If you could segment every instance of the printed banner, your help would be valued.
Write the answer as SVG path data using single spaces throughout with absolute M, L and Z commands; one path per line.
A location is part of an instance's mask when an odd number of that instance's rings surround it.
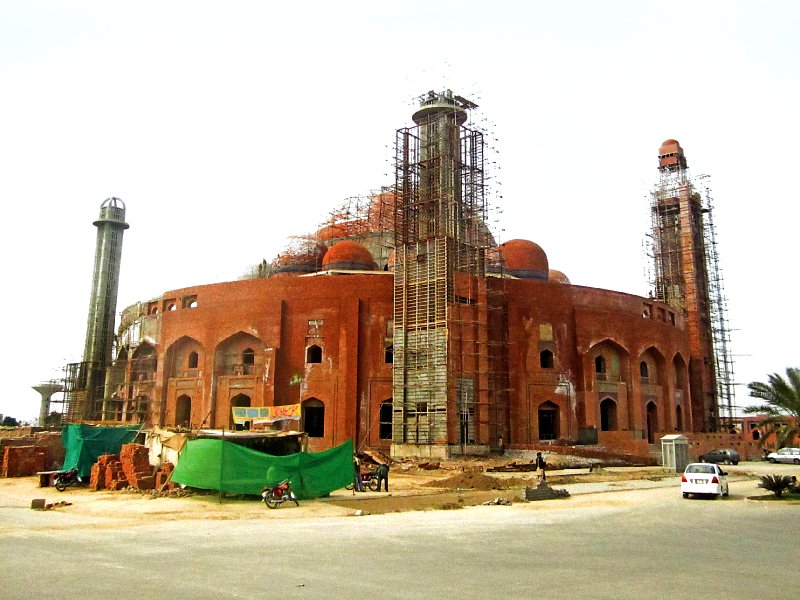
M 249 421 L 255 424 L 267 424 L 282 420 L 300 420 L 301 416 L 300 404 L 287 405 L 270 407 L 231 407 L 234 424 L 242 424 Z

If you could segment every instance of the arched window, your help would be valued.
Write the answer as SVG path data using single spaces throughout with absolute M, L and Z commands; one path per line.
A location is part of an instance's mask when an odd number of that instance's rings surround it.
M 325 423 L 325 408 L 323 403 L 315 397 L 304 401 L 301 406 L 302 426 L 303 430 L 307 433 L 310 438 L 319 438 L 324 437 Z
M 640 362 L 640 375 L 642 379 L 647 379 L 649 376 L 649 371 L 647 363 L 645 361 L 641 361 L 643 362 Z
M 617 430 L 617 404 L 612 398 L 607 398 L 602 401 L 600 405 L 601 427 L 601 431 L 613 431 Z
M 392 399 L 388 399 L 380 403 L 379 420 L 379 438 L 382 440 L 392 440 L 392 416 L 393 412 Z
M 231 399 L 230 404 L 231 407 L 251 407 L 251 398 L 245 394 L 238 394 Z M 250 430 L 253 421 L 247 421 L 243 423 L 233 423 L 233 415 L 231 411 L 230 424 L 230 428 L 233 430 Z
M 540 368 L 550 369 L 554 368 L 554 361 L 553 352 L 549 350 L 543 350 L 540 354 Z
M 176 401 L 176 411 L 175 424 L 179 427 L 190 428 L 191 424 L 191 414 L 192 402 L 190 397 L 186 395 L 180 395 Z
M 538 409 L 539 431 L 539 440 L 556 440 L 559 436 L 559 406 L 549 400 L 540 405 Z
M 199 358 L 198 353 L 193 351 L 189 354 L 188 361 L 188 369 L 194 369 L 198 368 Z
M 386 364 L 392 364 L 393 362 L 393 346 L 391 345 L 385 349 L 385 356 L 384 360 Z
M 312 345 L 307 348 L 306 353 L 306 364 L 322 363 L 322 348 L 316 345 Z
M 242 353 L 242 365 L 253 365 L 255 361 L 255 352 L 250 348 L 246 348 Z
M 599 374 L 604 374 L 606 371 L 606 363 L 604 358 L 602 355 L 598 355 L 595 359 L 595 372 Z

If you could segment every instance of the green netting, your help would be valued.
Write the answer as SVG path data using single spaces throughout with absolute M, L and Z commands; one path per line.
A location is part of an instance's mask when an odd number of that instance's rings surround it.
M 182 451 L 172 476 L 172 481 L 192 487 L 242 494 L 259 495 L 263 487 L 288 479 L 298 497 L 302 499 L 321 497 L 352 482 L 353 476 L 353 449 L 351 440 L 329 450 L 316 453 L 298 453 L 286 456 L 275 456 L 263 453 L 229 442 L 217 439 L 188 440 Z
M 101 454 L 119 454 L 122 445 L 133 441 L 140 430 L 142 425 L 111 427 L 98 427 L 86 425 L 66 425 L 62 430 L 62 441 L 65 451 L 65 457 L 62 469 L 66 471 L 77 467 L 79 476 L 84 477 L 89 477 L 92 466 Z

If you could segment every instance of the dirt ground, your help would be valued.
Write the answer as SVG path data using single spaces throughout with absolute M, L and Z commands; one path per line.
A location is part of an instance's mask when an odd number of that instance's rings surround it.
M 355 493 L 347 490 L 337 490 L 328 497 L 302 502 L 299 508 L 287 503 L 271 511 L 255 497 L 231 497 L 200 490 L 188 494 L 156 495 L 147 492 L 127 491 L 94 491 L 84 487 L 71 487 L 61 494 L 54 488 L 40 488 L 38 477 L 0 479 L 0 509 L 11 508 L 22 509 L 14 512 L 18 519 L 0 518 L 0 532 L 27 527 L 67 528 L 77 525 L 92 527 L 112 527 L 118 525 L 189 519 L 307 518 L 429 510 L 455 509 L 501 500 L 521 503 L 525 486 L 533 487 L 538 484 L 537 472 L 484 472 L 487 467 L 506 465 L 511 461 L 471 460 L 442 462 L 435 469 L 422 469 L 415 463 L 396 463 L 390 473 L 390 492 Z M 659 479 L 676 476 L 658 467 L 615 467 L 603 469 L 555 469 L 548 471 L 547 480 L 553 486 L 579 482 L 624 481 L 635 479 Z M 52 506 L 48 511 L 31 511 L 31 501 L 39 499 Z

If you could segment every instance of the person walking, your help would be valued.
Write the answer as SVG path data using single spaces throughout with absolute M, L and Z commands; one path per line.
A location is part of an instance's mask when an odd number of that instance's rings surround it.
M 380 491 L 382 481 L 384 486 L 385 491 L 388 492 L 388 480 L 389 466 L 386 464 L 379 464 L 376 470 L 377 480 L 377 491 Z

